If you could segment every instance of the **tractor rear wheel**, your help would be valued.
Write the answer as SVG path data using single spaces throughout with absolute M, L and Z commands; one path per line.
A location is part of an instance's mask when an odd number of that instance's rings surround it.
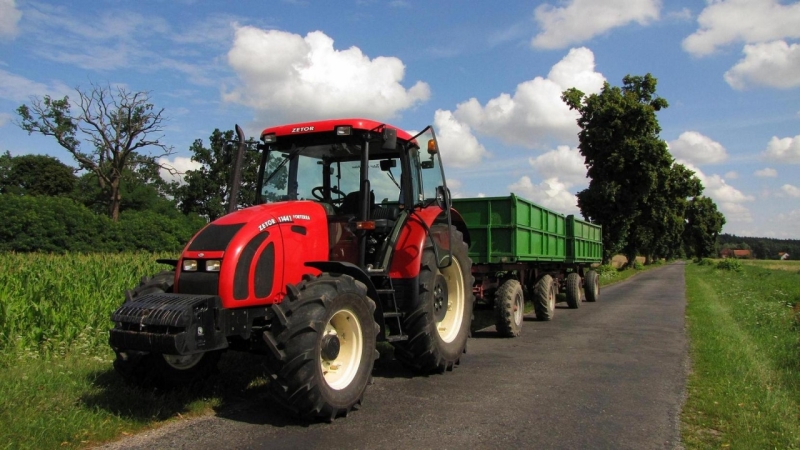
M 537 320 L 544 321 L 548 321 L 552 319 L 554 314 L 556 299 L 556 290 L 554 286 L 554 281 L 551 275 L 547 274 L 539 279 L 534 288 L 534 308 Z
M 574 309 L 579 308 L 581 301 L 581 278 L 579 274 L 575 272 L 570 272 L 566 278 L 566 300 L 569 308 Z
M 423 251 L 419 276 L 419 293 L 416 304 L 411 304 L 402 323 L 402 330 L 409 335 L 409 340 L 394 342 L 395 357 L 404 364 L 420 372 L 425 373 L 451 371 L 465 351 L 470 331 L 473 303 L 471 266 L 472 262 L 467 254 L 468 249 L 461 232 L 450 226 L 452 253 L 453 257 L 450 266 L 440 269 L 437 263 L 432 240 L 428 238 Z M 447 232 L 447 227 L 434 227 L 431 232 Z M 443 256 L 440 249 L 439 256 Z
M 270 392 L 277 401 L 302 418 L 332 420 L 347 413 L 361 404 L 377 354 L 376 339 L 380 326 L 374 321 L 375 302 L 366 295 L 366 286 L 347 275 L 322 274 L 318 277 L 306 276 L 300 284 L 289 289 L 287 300 L 272 306 L 273 328 L 263 336 L 271 352 L 266 364 L 271 375 Z
M 115 370 L 129 383 L 145 387 L 175 388 L 189 385 L 206 378 L 216 371 L 222 351 L 216 351 L 186 355 L 169 355 L 121 349 L 115 349 L 116 358 L 113 364 Z M 130 298 L 156 293 L 169 293 L 173 292 L 174 276 L 174 271 L 163 271 L 151 277 L 143 277 L 139 285 L 128 293 Z
M 585 275 L 584 283 L 584 290 L 587 302 L 596 302 L 599 298 L 599 276 L 597 272 L 593 270 L 589 270 Z
M 508 279 L 496 290 L 495 297 L 496 329 L 499 335 L 506 337 L 515 337 L 520 334 L 523 321 L 524 311 L 524 299 L 522 286 L 517 279 Z

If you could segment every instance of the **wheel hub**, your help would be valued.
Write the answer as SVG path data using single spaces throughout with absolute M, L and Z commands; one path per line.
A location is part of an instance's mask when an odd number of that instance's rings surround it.
M 321 354 L 323 359 L 328 360 L 335 360 L 338 356 L 340 352 L 341 344 L 339 338 L 335 335 L 329 334 L 324 336 L 321 343 Z
M 433 298 L 434 314 L 436 322 L 441 322 L 446 316 L 448 309 L 448 295 L 447 282 L 441 275 L 437 275 L 433 291 Z

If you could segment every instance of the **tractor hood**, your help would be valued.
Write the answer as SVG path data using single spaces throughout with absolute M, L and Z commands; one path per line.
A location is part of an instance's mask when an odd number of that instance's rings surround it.
M 326 261 L 328 257 L 328 243 L 327 220 L 325 210 L 319 203 L 311 201 L 293 201 L 259 205 L 233 212 L 211 223 L 198 232 L 183 251 L 177 269 L 175 291 L 179 293 L 214 295 L 220 295 L 224 308 L 248 307 L 280 302 L 285 294 L 285 285 L 299 283 L 303 275 L 319 273 L 316 269 L 305 266 L 306 261 Z

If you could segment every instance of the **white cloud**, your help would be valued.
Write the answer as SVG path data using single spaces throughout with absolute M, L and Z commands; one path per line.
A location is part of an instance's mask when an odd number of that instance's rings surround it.
M 27 102 L 31 96 L 40 97 L 46 95 L 50 95 L 54 97 L 62 97 L 75 92 L 61 82 L 56 82 L 49 86 L 45 84 L 33 81 L 0 69 L 0 98 L 10 100 L 14 102 Z
M 673 157 L 687 161 L 694 164 L 711 164 L 721 162 L 728 158 L 726 150 L 722 145 L 708 137 L 701 134 L 695 131 L 686 131 L 679 136 L 679 138 L 668 143 L 670 151 Z
M 532 167 L 544 178 L 551 178 L 555 177 L 571 185 L 580 184 L 588 184 L 588 180 L 586 177 L 587 170 L 584 164 L 584 159 L 576 148 L 571 148 L 565 144 L 535 158 L 530 158 L 529 161 Z
M 725 172 L 724 178 L 729 179 L 738 179 L 739 177 L 739 176 L 738 172 L 734 171 L 730 171 L 726 173 Z
M 735 66 L 725 73 L 724 78 L 731 87 L 738 90 L 744 89 L 749 86 L 765 86 L 783 89 L 787 89 L 800 86 L 800 44 L 788 44 L 782 40 L 767 43 L 748 45 L 744 47 L 745 58 L 739 61 Z
M 549 4 L 539 5 L 535 11 L 535 19 L 542 31 L 532 39 L 531 45 L 538 48 L 552 49 L 565 47 L 569 45 L 582 42 L 613 29 L 634 22 L 645 25 L 654 20 L 658 20 L 661 4 L 661 0 L 608 0 L 604 1 L 588 0 L 569 0 L 564 7 L 555 7 Z
M 195 161 L 192 161 L 190 157 L 175 156 L 172 160 L 166 157 L 162 157 L 158 159 L 158 163 L 162 165 L 160 169 L 160 174 L 161 178 L 167 181 L 177 181 L 181 183 L 183 182 L 183 174 L 190 170 L 198 170 L 203 165 Z
M 228 54 L 228 62 L 240 79 L 241 84 L 223 95 L 224 100 L 249 106 L 262 114 L 281 120 L 310 120 L 340 116 L 368 115 L 379 120 L 395 117 L 399 112 L 425 101 L 430 97 L 430 87 L 421 80 L 407 90 L 400 83 L 404 78 L 405 67 L 400 59 L 393 57 L 378 57 L 371 59 L 355 46 L 345 50 L 336 50 L 332 39 L 320 31 L 309 32 L 305 37 L 287 32 L 243 26 L 236 28 L 234 44 Z
M 774 178 L 778 176 L 777 172 L 775 169 L 769 168 L 765 168 L 760 170 L 756 170 L 754 173 L 755 176 L 759 177 Z
M 12 117 L 13 117 L 11 114 L 7 113 L 0 113 L 0 128 L 4 126 L 11 121 Z
M 571 49 L 563 59 L 553 66 L 547 78 L 537 77 L 519 84 L 513 96 L 503 93 L 487 102 L 483 107 L 475 97 L 459 104 L 454 114 L 457 119 L 467 124 L 476 132 L 496 137 L 507 143 L 525 146 L 531 148 L 542 145 L 549 137 L 560 140 L 576 141 L 579 129 L 576 122 L 579 113 L 570 110 L 561 99 L 562 92 L 569 88 L 576 87 L 587 94 L 598 93 L 602 88 L 605 79 L 602 74 L 595 72 L 594 54 L 587 48 Z
M 800 198 L 800 188 L 797 187 L 789 184 L 784 184 L 781 189 L 785 193 L 791 197 L 798 198 Z
M 747 223 L 754 222 L 750 210 L 743 204 L 755 201 L 755 197 L 751 195 L 747 195 L 730 185 L 720 176 L 716 174 L 710 175 L 706 175 L 699 169 L 688 161 L 678 160 L 677 162 L 684 165 L 689 169 L 695 172 L 695 174 L 702 183 L 704 187 L 703 195 L 710 197 L 717 205 L 719 209 L 725 216 L 727 222 L 742 222 Z
M 0 0 L 0 38 L 14 38 L 18 32 L 17 24 L 22 16 L 22 13 L 17 8 L 14 0 Z
M 556 177 L 546 179 L 539 184 L 535 186 L 528 176 L 522 176 L 518 181 L 508 186 L 509 191 L 518 195 L 535 203 L 563 214 L 580 214 L 577 204 L 577 198 L 569 189 L 569 185 L 561 181 Z
M 434 118 L 434 125 L 437 131 L 436 137 L 442 148 L 447 150 L 442 152 L 442 158 L 446 166 L 463 167 L 474 166 L 490 155 L 483 145 L 479 143 L 476 137 L 472 134 L 469 126 L 460 122 L 454 118 L 450 111 L 440 110 L 436 110 Z
M 767 42 L 780 39 L 800 37 L 800 3 L 784 5 L 777 0 L 711 0 L 698 17 L 699 29 L 683 41 L 684 50 L 695 56 L 701 57 L 711 54 L 719 47 L 735 42 L 756 43 Z
M 786 163 L 790 163 L 795 164 L 800 163 L 800 135 L 793 138 L 788 137 L 784 138 L 778 138 L 777 136 L 773 136 L 763 154 L 768 159 Z

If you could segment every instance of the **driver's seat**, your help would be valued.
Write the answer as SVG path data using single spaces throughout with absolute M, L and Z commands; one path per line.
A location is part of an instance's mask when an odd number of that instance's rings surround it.
M 349 193 L 345 196 L 339 209 L 339 214 L 344 215 L 357 215 L 359 211 L 359 203 L 360 191 L 355 191 Z M 372 206 L 374 203 L 374 193 L 370 190 L 370 205 Z

